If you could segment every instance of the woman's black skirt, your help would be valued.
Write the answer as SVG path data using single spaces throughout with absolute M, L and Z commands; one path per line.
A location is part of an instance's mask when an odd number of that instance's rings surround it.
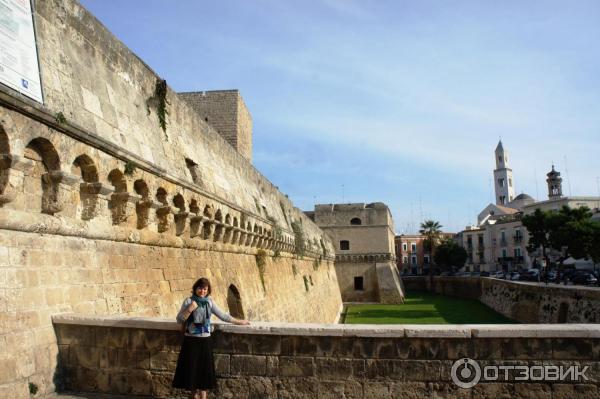
M 217 388 L 213 354 L 213 346 L 211 337 L 195 337 L 185 336 L 178 359 L 172 386 L 176 388 L 190 390 L 211 390 Z

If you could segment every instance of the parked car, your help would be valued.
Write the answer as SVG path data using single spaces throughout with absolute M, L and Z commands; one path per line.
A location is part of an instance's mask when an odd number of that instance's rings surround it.
M 510 280 L 514 281 L 519 280 L 520 274 L 519 272 L 514 271 L 512 272 L 511 272 L 508 278 Z
M 557 276 L 557 275 L 556 271 L 548 271 L 547 273 L 546 271 L 546 276 L 542 279 L 549 282 L 556 282 Z
M 497 271 L 491 276 L 498 279 L 506 279 L 506 274 L 502 271 Z
M 597 283 L 597 279 L 593 274 L 589 273 L 578 273 L 573 276 L 572 280 L 573 284 L 590 285 L 596 285 Z
M 481 277 L 490 277 L 490 273 L 487 271 L 482 271 L 480 274 Z

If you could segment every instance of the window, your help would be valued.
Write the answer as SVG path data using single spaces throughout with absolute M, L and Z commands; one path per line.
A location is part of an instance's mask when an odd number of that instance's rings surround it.
M 499 201 L 501 205 L 505 205 L 506 203 L 506 196 L 499 196 Z
M 502 257 L 505 258 L 507 257 L 507 251 L 504 247 L 504 249 L 502 249 Z
M 357 276 L 358 277 L 354 277 L 354 289 L 356 290 L 360 290 L 360 291 L 364 290 L 364 286 L 363 285 L 364 282 L 363 277 Z
M 340 243 L 340 250 L 348 250 L 350 249 L 350 245 L 348 240 L 341 240 Z
M 352 220 L 351 218 L 350 224 L 353 225 L 362 225 L 362 222 L 360 218 L 353 218 Z
M 425 255 L 424 258 L 424 264 L 428 264 L 430 263 L 430 259 L 428 255 Z
M 403 263 L 407 264 L 408 262 L 408 258 L 409 257 L 405 256 L 403 258 Z
M 417 263 L 417 258 L 416 256 L 412 256 L 411 259 L 411 263 L 414 265 L 418 264 Z
M 500 178 L 499 177 L 498 182 L 499 187 L 504 187 L 505 180 L 503 179 L 505 178 Z
M 514 249 L 514 256 L 517 257 L 521 257 L 521 248 L 519 247 L 515 248 Z
M 412 252 L 416 252 L 417 248 L 417 247 L 416 243 L 411 243 L 411 250 Z
M 502 162 L 502 156 L 498 156 L 498 158 L 499 162 Z
M 484 245 L 484 237 L 483 235 L 479 235 L 478 237 L 478 241 L 479 247 L 483 247 Z
M 407 243 L 403 243 L 402 245 L 402 249 L 403 251 L 407 251 Z

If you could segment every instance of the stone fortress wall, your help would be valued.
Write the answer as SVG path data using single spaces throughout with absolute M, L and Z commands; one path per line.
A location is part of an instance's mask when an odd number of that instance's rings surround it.
M 360 202 L 349 204 L 326 204 L 316 205 L 314 212 L 307 212 L 317 225 L 324 230 L 331 239 L 336 249 L 336 269 L 342 295 L 343 302 L 371 302 L 394 303 L 402 302 L 404 296 L 395 261 L 394 229 L 392 216 L 388 207 L 382 203 L 365 204 Z M 360 283 L 356 279 L 362 279 L 362 289 Z
M 431 285 L 429 277 L 424 276 L 408 276 L 403 278 L 404 287 L 408 290 L 425 290 L 448 296 L 478 300 L 496 311 L 513 320 L 523 323 L 600 323 L 600 291 L 595 288 L 576 286 L 562 286 L 554 284 L 547 286 L 528 282 L 510 281 L 484 277 L 451 277 L 435 276 Z
M 0 397 L 29 397 L 28 383 L 35 383 L 43 394 L 55 390 L 58 349 L 50 315 L 63 312 L 76 312 L 86 314 L 173 317 L 196 278 L 205 275 L 212 280 L 216 302 L 234 314 L 252 319 L 298 322 L 335 322 L 342 304 L 333 262 L 333 245 L 325 234 L 266 179 L 185 101 L 167 87 L 167 131 L 161 129 L 157 116 L 161 79 L 74 0 L 36 1 L 34 14 L 45 104 L 40 105 L 4 87 L 0 88 L 0 345 L 5 349 L 0 355 Z

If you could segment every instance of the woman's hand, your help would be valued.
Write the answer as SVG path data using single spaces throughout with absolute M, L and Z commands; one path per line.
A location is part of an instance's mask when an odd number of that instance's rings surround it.
M 242 320 L 239 319 L 235 319 L 234 322 L 234 324 L 239 325 L 250 325 L 250 321 L 242 319 Z
M 198 304 L 194 301 L 192 301 L 192 303 L 188 306 L 186 310 L 191 314 L 194 310 L 198 308 Z

